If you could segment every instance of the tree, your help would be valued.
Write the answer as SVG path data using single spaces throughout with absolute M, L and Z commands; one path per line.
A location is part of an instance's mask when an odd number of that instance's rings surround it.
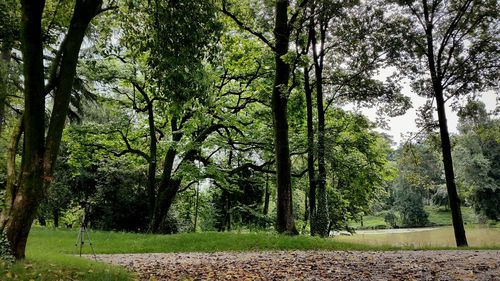
M 403 0 L 397 2 L 403 5 L 409 24 L 408 29 L 404 36 L 406 43 L 402 53 L 404 60 L 400 66 L 408 72 L 413 81 L 412 86 L 417 93 L 430 99 L 425 108 L 429 112 L 433 107 L 433 100 L 436 104 L 441 142 L 442 154 L 448 194 L 457 246 L 467 246 L 467 242 L 460 207 L 460 199 L 457 192 L 451 152 L 451 146 L 446 117 L 445 103 L 448 99 L 482 91 L 494 85 L 498 78 L 498 58 L 500 42 L 497 36 L 499 32 L 497 21 L 498 10 L 497 1 L 457 0 L 458 1 L 427 0 L 415 1 Z M 423 115 L 432 117 L 432 113 Z
M 325 136 L 327 128 L 325 123 L 325 119 L 328 109 L 338 104 L 355 103 L 360 106 L 372 107 L 379 104 L 379 113 L 394 116 L 403 113 L 409 106 L 408 98 L 403 96 L 399 92 L 399 87 L 389 79 L 383 82 L 374 78 L 375 73 L 381 68 L 388 65 L 393 41 L 389 35 L 389 31 L 394 29 L 399 23 L 391 19 L 380 9 L 355 1 L 323 1 L 318 0 L 309 2 L 308 9 L 303 23 L 305 32 L 297 34 L 296 44 L 305 46 L 299 55 L 309 55 L 304 60 L 304 90 L 306 98 L 308 137 L 308 160 L 310 216 L 311 234 L 328 235 L 327 231 L 329 218 L 328 209 L 325 152 Z M 316 101 L 317 129 L 317 149 L 314 148 L 312 95 L 315 91 Z M 316 179 L 314 168 L 314 152 L 316 152 L 318 174 Z M 306 43 L 302 43 L 302 37 L 307 37 Z M 318 203 L 316 208 L 316 195 Z
M 396 175 L 395 169 L 391 164 L 387 157 L 391 150 L 388 141 L 374 131 L 374 125 L 364 116 L 334 108 L 327 116 L 327 120 L 332 120 L 327 123 L 329 129 L 326 132 L 326 143 L 325 150 L 328 162 L 328 179 L 332 187 L 328 192 L 330 218 L 328 222 L 328 230 L 348 229 L 350 220 L 358 220 L 365 214 L 369 212 L 369 206 L 376 200 L 384 195 L 387 184 L 393 180 Z
M 496 220 L 500 219 L 500 165 L 498 161 L 500 157 L 500 120 L 492 118 L 486 111 L 484 103 L 475 101 L 471 101 L 459 111 L 459 127 L 460 135 L 455 137 L 455 145 L 453 151 L 453 157 L 457 160 L 454 167 L 457 172 L 457 182 L 461 188 L 462 196 L 467 199 L 474 208 L 477 213 L 489 219 Z
M 16 183 L 7 182 L 6 199 L 6 206 L 0 217 L 0 229 L 5 232 L 11 246 L 14 256 L 18 259 L 24 258 L 27 238 L 34 218 L 39 205 L 51 180 L 67 115 L 79 51 L 88 26 L 93 18 L 103 11 L 101 0 L 93 0 L 87 1 L 77 0 L 75 4 L 67 33 L 62 41 L 58 58 L 53 63 L 54 75 L 48 78 L 49 84 L 44 86 L 46 75 L 44 64 L 44 44 L 42 36 L 42 18 L 45 2 L 41 1 L 34 2 L 26 1 L 21 1 L 22 16 L 21 29 L 21 42 L 23 58 L 24 98 L 24 112 L 22 126 L 24 133 L 24 143 L 20 173 Z M 54 99 L 46 136 L 44 132 L 45 128 L 45 97 L 48 92 L 53 92 Z
M 300 11 L 306 4 L 308 0 L 302 0 L 298 5 L 297 9 L 290 19 L 288 14 L 290 5 L 288 0 L 276 0 L 274 11 L 274 27 L 273 32 L 274 38 L 274 42 L 268 39 L 261 33 L 253 30 L 244 23 L 228 10 L 227 1 L 223 1 L 223 12 L 231 18 L 241 27 L 254 35 L 265 43 L 273 50 L 275 58 L 275 73 L 273 86 L 271 96 L 271 103 L 274 134 L 274 142 L 276 173 L 277 187 L 277 219 L 276 228 L 279 233 L 298 234 L 295 224 L 293 215 L 291 177 L 291 167 L 288 129 L 288 117 L 287 108 L 289 91 L 290 63 L 285 60 L 285 56 L 288 54 L 290 37 Z
M 404 178 L 399 178 L 396 182 L 396 203 L 395 201 L 396 209 L 400 211 L 401 222 L 403 226 L 408 227 L 422 227 L 428 225 L 428 215 L 424 209 L 423 197 L 418 187 L 414 187 L 409 184 Z
M 293 216 L 291 177 L 291 167 L 289 146 L 287 105 L 288 87 L 290 71 L 290 65 L 282 59 L 288 53 L 290 33 L 291 31 L 288 20 L 288 11 L 289 5 L 288 0 L 277 0 L 275 6 L 275 25 L 274 29 L 275 43 L 275 78 L 272 93 L 272 105 L 274 132 L 277 181 L 278 194 L 277 201 L 277 231 L 281 233 L 297 234 Z

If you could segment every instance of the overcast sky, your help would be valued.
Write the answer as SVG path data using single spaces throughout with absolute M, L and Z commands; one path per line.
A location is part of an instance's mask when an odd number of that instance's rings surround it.
M 413 106 L 404 115 L 388 119 L 388 123 L 390 128 L 389 130 L 378 129 L 378 131 L 386 133 L 392 136 L 394 141 L 398 144 L 405 140 L 404 135 L 408 135 L 410 133 L 414 133 L 419 131 L 415 123 L 416 116 L 416 109 L 417 109 L 424 104 L 426 99 L 418 96 L 417 94 L 413 93 L 408 89 L 404 89 L 403 93 L 411 98 Z M 480 99 L 485 103 L 487 111 L 493 111 L 499 104 L 499 93 L 490 92 L 485 94 Z M 450 133 L 456 133 L 458 120 L 456 113 L 447 105 L 447 111 L 446 111 L 449 129 Z M 376 119 L 376 109 L 363 109 L 362 111 L 370 120 L 375 121 Z

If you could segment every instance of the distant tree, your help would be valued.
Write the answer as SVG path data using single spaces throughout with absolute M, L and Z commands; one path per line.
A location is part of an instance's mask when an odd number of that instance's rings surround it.
M 398 225 L 398 218 L 395 212 L 391 210 L 384 215 L 384 221 L 388 224 L 393 228 L 396 228 Z
M 431 120 L 434 101 L 437 108 L 438 121 L 446 182 L 457 246 L 467 246 L 467 242 L 460 207 L 460 199 L 456 188 L 451 151 L 451 146 L 446 117 L 445 106 L 446 101 L 452 98 L 478 93 L 495 85 L 498 81 L 498 57 L 500 50 L 498 15 L 498 3 L 494 0 L 483 1 L 471 0 L 444 1 L 439 0 L 402 0 L 389 2 L 398 2 L 403 8 L 401 12 L 408 21 L 408 27 L 403 35 L 405 42 L 402 46 L 401 53 L 402 62 L 400 66 L 408 74 L 412 81 L 412 87 L 417 93 L 429 99 L 425 107 L 427 111 L 422 115 Z
M 402 226 L 409 227 L 420 227 L 428 225 L 428 215 L 424 209 L 424 206 L 422 193 L 403 178 L 400 178 L 395 182 L 396 186 L 396 203 L 395 201 L 396 209 L 399 211 L 401 220 Z
M 449 208 L 448 195 L 446 188 L 447 187 L 443 185 L 438 188 L 432 197 L 432 202 L 434 205 L 441 206 L 445 206 L 445 210 Z
M 500 220 L 500 166 L 499 162 L 500 158 L 500 119 L 492 119 L 485 109 L 485 105 L 481 102 L 471 101 L 459 112 L 459 127 L 460 135 L 456 136 L 455 145 L 453 151 L 453 155 L 457 160 L 455 164 L 455 168 L 457 172 L 457 181 L 462 188 L 463 193 L 472 205 L 477 213 L 482 215 L 489 219 Z
M 329 167 L 327 175 L 331 186 L 328 195 L 328 201 L 330 217 L 328 230 L 337 229 L 344 229 L 348 227 L 349 221 L 360 220 L 362 215 L 369 212 L 369 206 L 384 194 L 387 183 L 392 181 L 396 175 L 395 171 L 387 157 L 391 149 L 386 139 L 373 131 L 374 125 L 364 116 L 344 111 L 340 109 L 332 109 L 327 116 L 328 126 L 326 133 L 326 143 L 325 150 Z

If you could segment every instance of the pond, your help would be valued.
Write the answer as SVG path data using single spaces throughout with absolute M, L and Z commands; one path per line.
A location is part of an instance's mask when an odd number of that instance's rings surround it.
M 337 236 L 336 239 L 347 242 L 361 243 L 365 244 L 376 245 L 409 246 L 419 247 L 432 246 L 455 246 L 454 234 L 452 226 L 444 227 L 401 229 L 369 230 L 361 230 L 351 236 Z M 491 227 L 480 225 L 466 226 L 466 234 L 469 246 L 473 247 L 490 246 L 500 246 L 500 228 L 496 227 Z

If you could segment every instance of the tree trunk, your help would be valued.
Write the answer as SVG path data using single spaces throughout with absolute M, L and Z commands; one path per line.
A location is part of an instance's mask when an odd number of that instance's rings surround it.
M 195 212 L 194 221 L 193 232 L 195 232 L 197 231 L 197 227 L 199 212 L 199 195 L 200 189 L 199 191 L 200 184 L 198 180 L 195 192 Z
M 318 160 L 318 205 L 315 218 L 316 222 L 315 231 L 322 237 L 328 236 L 328 230 L 329 218 L 327 201 L 326 180 L 325 151 L 325 113 L 323 105 L 323 86 L 322 82 L 324 41 L 326 36 L 326 27 L 324 23 L 320 21 L 320 44 L 319 49 L 320 53 L 318 54 L 314 19 L 311 19 L 310 33 L 312 46 L 315 75 L 316 96 L 318 120 L 318 150 L 317 154 Z
M 158 188 L 158 193 L 156 197 L 154 214 L 151 222 L 150 231 L 154 233 L 158 232 L 161 223 L 165 218 L 176 196 L 182 181 L 172 179 L 172 176 L 175 158 L 177 154 L 176 143 L 180 141 L 183 135 L 179 130 L 176 117 L 173 117 L 171 121 L 172 140 L 174 143 L 169 148 L 165 157 L 163 167 L 162 176 Z
M 159 185 L 162 190 L 157 197 L 157 202 L 155 210 L 155 214 L 153 222 L 152 231 L 154 233 L 162 232 L 163 228 L 162 224 L 168 214 L 168 212 L 174 201 L 178 191 L 180 187 L 181 181 L 179 180 L 174 180 L 170 179 L 169 181 Z
M 274 32 L 275 40 L 275 58 L 276 68 L 275 77 L 272 94 L 272 106 L 275 146 L 275 153 L 277 176 L 277 223 L 276 228 L 279 233 L 298 234 L 294 221 L 292 205 L 291 174 L 291 168 L 289 148 L 288 133 L 287 103 L 288 99 L 288 86 L 290 67 L 281 57 L 288 53 L 289 43 L 288 10 L 289 4 L 287 0 L 277 0 L 275 7 L 276 15 Z
M 102 5 L 102 0 L 76 0 L 74 11 L 67 34 L 62 44 L 62 55 L 58 83 L 54 95 L 54 100 L 47 137 L 44 164 L 45 176 L 50 182 L 53 172 L 61 141 L 63 131 L 66 121 L 71 96 L 71 92 L 75 75 L 79 52 L 88 26 L 90 22 L 97 14 Z
M 9 92 L 8 83 L 9 66 L 10 60 L 10 48 L 6 46 L 2 46 L 0 61 L 0 136 L 2 135 L 5 122 L 5 107 L 7 100 L 8 90 Z
M 266 181 L 264 197 L 264 201 L 263 214 L 267 216 L 269 212 L 270 195 L 269 186 L 269 175 L 266 176 Z
M 53 211 L 53 217 L 54 223 L 54 227 L 57 228 L 59 227 L 59 218 L 60 212 L 59 208 L 54 208 Z
M 231 229 L 231 200 L 230 195 L 231 194 L 227 193 L 228 194 L 226 199 L 227 199 L 226 213 L 225 222 L 225 229 L 228 231 L 232 230 Z
M 68 33 L 63 41 L 61 62 L 58 83 L 55 88 L 54 101 L 46 142 L 45 141 L 45 102 L 43 52 L 41 20 L 45 1 L 21 1 L 22 10 L 21 35 L 21 40 L 23 59 L 24 97 L 24 141 L 23 154 L 20 175 L 16 183 L 12 184 L 16 189 L 12 196 L 11 205 L 3 211 L 0 223 L 1 230 L 6 232 L 7 238 L 11 245 L 11 249 L 16 259 L 23 259 L 25 255 L 25 248 L 31 225 L 35 217 L 40 202 L 44 199 L 47 187 L 50 182 L 58 151 L 69 105 L 70 96 L 80 48 L 85 31 L 90 21 L 97 13 L 101 4 L 101 0 L 76 1 Z
M 12 204 L 3 211 L 1 228 L 5 232 L 10 243 L 12 252 L 16 259 L 23 259 L 25 255 L 25 247 L 31 225 L 35 217 L 39 202 L 39 198 L 43 195 L 43 169 L 45 114 L 44 83 L 43 50 L 41 28 L 41 23 L 44 1 L 38 1 L 32 2 L 22 1 L 21 41 L 22 45 L 24 82 L 25 112 L 23 117 L 24 127 L 24 149 L 21 167 L 20 180 L 12 185 L 16 189 L 11 198 Z
M 149 155 L 148 176 L 148 185 L 149 209 L 149 213 L 151 219 L 154 215 L 156 195 L 156 183 L 157 151 L 157 143 L 155 127 L 153 106 L 152 102 L 146 96 L 148 104 L 147 106 L 148 116 L 148 120 L 150 139 Z
M 460 199 L 456 188 L 451 151 L 451 146 L 447 124 L 445 109 L 445 103 L 443 95 L 442 78 L 440 73 L 438 72 L 435 60 L 434 53 L 433 28 L 433 24 L 429 14 L 429 8 L 426 1 L 423 1 L 423 7 L 426 26 L 425 31 L 426 32 L 427 54 L 429 70 L 431 75 L 433 89 L 437 107 L 441 141 L 441 144 L 446 182 L 447 190 L 449 198 L 449 203 L 452 213 L 452 220 L 456 242 L 458 247 L 468 246 L 460 206 Z
M 307 164 L 309 183 L 309 192 L 308 196 L 309 202 L 310 233 L 313 237 L 316 233 L 315 229 L 316 205 L 316 178 L 314 164 L 314 131 L 313 114 L 312 93 L 312 89 L 310 83 L 309 74 L 309 70 L 306 66 L 304 69 L 304 86 L 306 102 L 307 118 Z
M 451 146 L 447 124 L 443 94 L 438 89 L 435 93 L 438 112 L 438 116 L 440 131 L 441 143 L 447 190 L 449 198 L 449 203 L 452 214 L 452 221 L 454 229 L 455 238 L 457 246 L 461 247 L 464 246 L 468 246 L 460 206 L 461 205 L 456 186 L 451 152 Z

